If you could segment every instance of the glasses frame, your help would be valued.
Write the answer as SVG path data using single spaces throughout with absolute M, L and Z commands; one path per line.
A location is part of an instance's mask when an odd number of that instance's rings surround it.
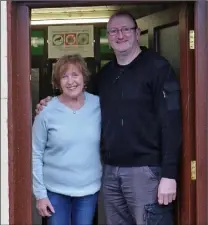
M 110 36 L 114 36 L 118 35 L 119 31 L 121 31 L 123 35 L 124 34 L 130 34 L 132 30 L 136 30 L 137 29 L 136 25 L 135 27 L 129 27 L 115 28 L 111 28 L 113 29 L 111 30 L 107 30 L 107 32 Z M 111 33 L 112 30 L 116 31 L 116 33 L 114 34 Z M 130 29 L 128 31 L 124 31 L 124 29 L 128 29 L 126 28 Z

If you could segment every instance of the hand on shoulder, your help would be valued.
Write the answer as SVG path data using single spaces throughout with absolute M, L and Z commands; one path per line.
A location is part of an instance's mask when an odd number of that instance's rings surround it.
M 49 96 L 44 99 L 40 100 L 40 102 L 36 105 L 36 109 L 35 110 L 37 116 L 41 111 L 42 111 L 45 106 L 47 106 L 47 104 L 52 98 L 53 97 Z

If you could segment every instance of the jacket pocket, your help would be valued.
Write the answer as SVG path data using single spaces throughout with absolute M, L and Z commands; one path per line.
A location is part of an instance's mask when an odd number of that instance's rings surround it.
M 161 176 L 161 167 L 157 166 L 146 166 L 144 167 L 147 172 L 152 179 L 158 179 L 159 180 Z
M 173 225 L 173 206 L 172 204 L 166 205 L 160 205 L 157 203 L 153 203 L 155 204 L 151 204 L 145 205 L 144 210 L 145 208 L 145 221 L 146 221 L 145 225 Z
M 164 83 L 164 87 L 163 94 L 166 101 L 168 111 L 169 110 L 179 110 L 180 108 L 180 87 L 178 82 L 176 81 L 169 81 Z

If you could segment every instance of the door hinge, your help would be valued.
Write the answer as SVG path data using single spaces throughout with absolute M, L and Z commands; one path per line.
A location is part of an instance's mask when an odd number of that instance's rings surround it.
M 190 30 L 189 33 L 189 48 L 191 49 L 195 49 L 195 34 L 194 30 Z
M 191 161 L 191 180 L 196 180 L 196 161 Z

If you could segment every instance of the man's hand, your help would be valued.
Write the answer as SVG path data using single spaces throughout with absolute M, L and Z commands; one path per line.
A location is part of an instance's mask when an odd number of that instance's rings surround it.
M 176 199 L 176 183 L 175 179 L 163 178 L 162 178 L 159 185 L 158 190 L 158 203 L 161 204 L 167 205 Z
M 46 98 L 41 100 L 39 104 L 36 105 L 36 110 L 35 111 L 37 116 L 39 114 L 42 109 L 43 111 L 43 107 L 47 105 L 47 101 L 48 103 L 52 98 L 53 97 L 49 96 Z
M 50 217 L 51 215 L 51 213 L 55 213 L 55 211 L 51 203 L 48 198 L 42 198 L 44 199 L 37 200 L 37 202 L 36 206 L 40 215 L 43 217 L 47 217 L 45 216 Z

